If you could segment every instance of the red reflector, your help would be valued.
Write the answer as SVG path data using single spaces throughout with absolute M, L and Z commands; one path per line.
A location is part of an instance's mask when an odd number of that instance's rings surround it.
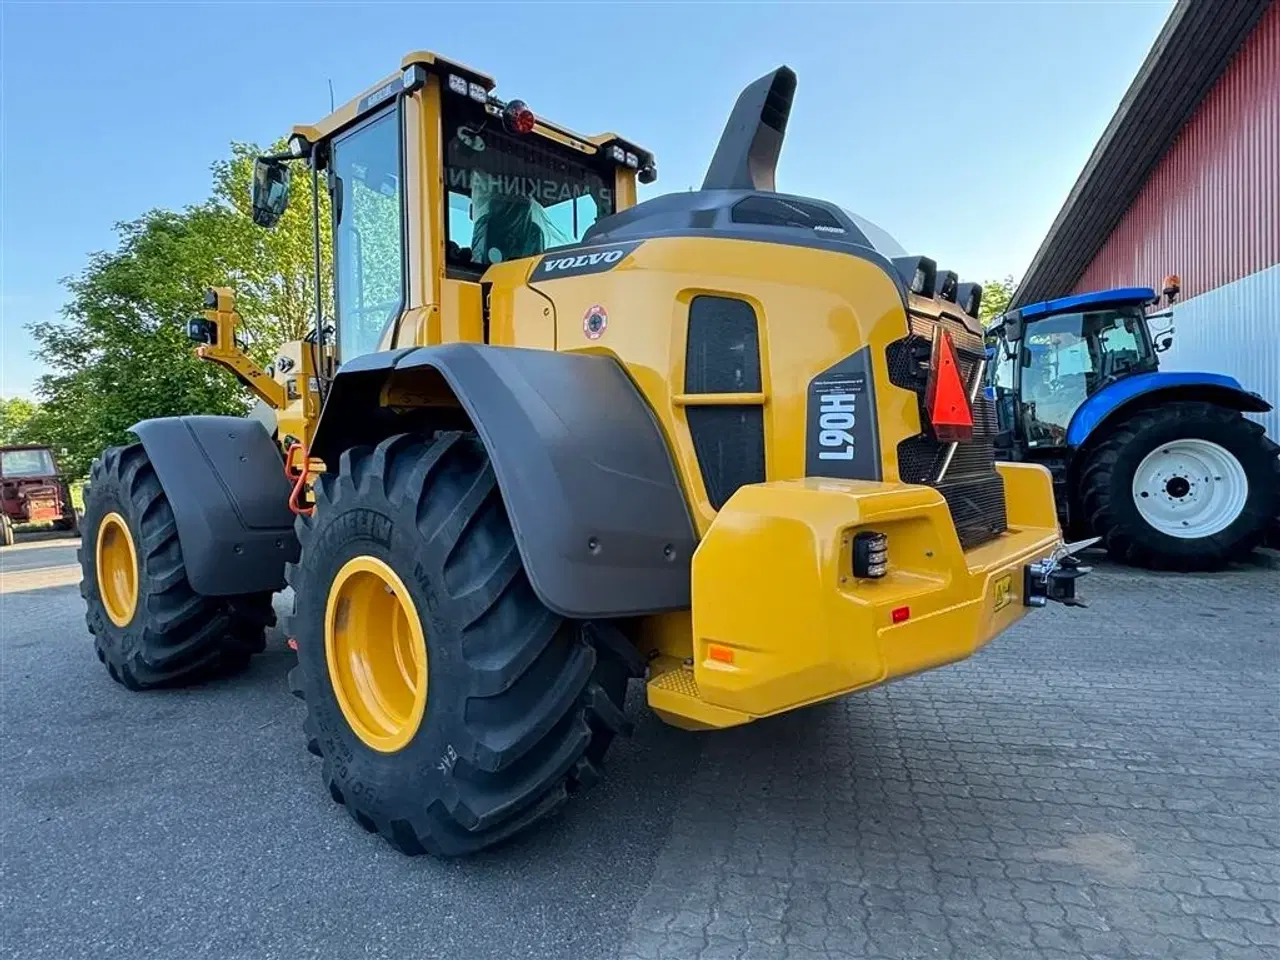
M 910 617 L 910 610 L 909 606 L 905 606 L 893 609 L 891 614 L 892 622 L 896 624 L 907 621 Z
M 943 330 L 935 341 L 926 393 L 926 408 L 935 436 L 942 441 L 963 441 L 972 439 L 973 429 L 973 419 L 968 394 L 962 379 L 952 339 L 949 332 Z

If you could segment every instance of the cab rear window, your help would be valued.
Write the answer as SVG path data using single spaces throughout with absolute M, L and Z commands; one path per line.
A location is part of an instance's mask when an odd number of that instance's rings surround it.
M 541 254 L 547 250 L 580 242 L 592 223 L 615 212 L 612 170 L 588 155 L 537 136 L 512 134 L 505 130 L 499 120 L 468 104 L 456 105 L 445 117 L 445 161 L 447 258 L 450 265 L 480 271 L 495 263 Z

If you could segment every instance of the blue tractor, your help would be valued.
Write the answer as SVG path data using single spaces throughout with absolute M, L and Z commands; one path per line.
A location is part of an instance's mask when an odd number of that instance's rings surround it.
M 987 395 L 995 401 L 998 429 L 996 452 L 1001 459 L 1040 462 L 1052 472 L 1060 522 L 1070 538 L 1098 536 L 1113 557 L 1125 563 L 1161 569 L 1198 570 L 1218 568 L 1258 546 L 1280 514 L 1280 449 L 1246 413 L 1267 412 L 1272 405 L 1231 377 L 1212 373 L 1159 371 L 1157 354 L 1171 343 L 1171 326 L 1154 338 L 1148 321 L 1147 308 L 1159 301 L 1152 288 L 1124 288 L 1071 296 L 1025 306 L 1002 315 L 987 332 Z M 1164 292 L 1172 300 L 1175 285 Z

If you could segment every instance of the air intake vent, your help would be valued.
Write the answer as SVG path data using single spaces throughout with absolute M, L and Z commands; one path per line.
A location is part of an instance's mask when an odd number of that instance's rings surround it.
M 758 394 L 762 391 L 757 317 L 751 305 L 738 299 L 699 295 L 691 301 L 686 346 L 685 394 L 689 395 Z M 765 481 L 763 410 L 759 402 L 726 397 L 724 403 L 688 403 L 685 412 L 707 496 L 713 508 L 718 510 L 741 485 Z
M 818 205 L 795 200 L 757 194 L 743 199 L 733 206 L 731 215 L 733 222 L 773 226 L 790 226 L 824 230 L 843 234 L 847 232 L 843 224 L 829 211 Z
M 750 304 L 738 299 L 699 295 L 693 299 L 690 306 L 686 352 L 685 393 L 754 393 L 762 390 L 756 314 Z

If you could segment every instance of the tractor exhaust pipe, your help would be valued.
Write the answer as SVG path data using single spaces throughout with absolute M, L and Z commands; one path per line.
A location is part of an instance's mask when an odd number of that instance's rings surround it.
M 727 122 L 703 182 L 702 190 L 719 189 L 775 191 L 775 174 L 796 85 L 796 75 L 789 67 L 782 66 L 747 86 L 739 96 Z

